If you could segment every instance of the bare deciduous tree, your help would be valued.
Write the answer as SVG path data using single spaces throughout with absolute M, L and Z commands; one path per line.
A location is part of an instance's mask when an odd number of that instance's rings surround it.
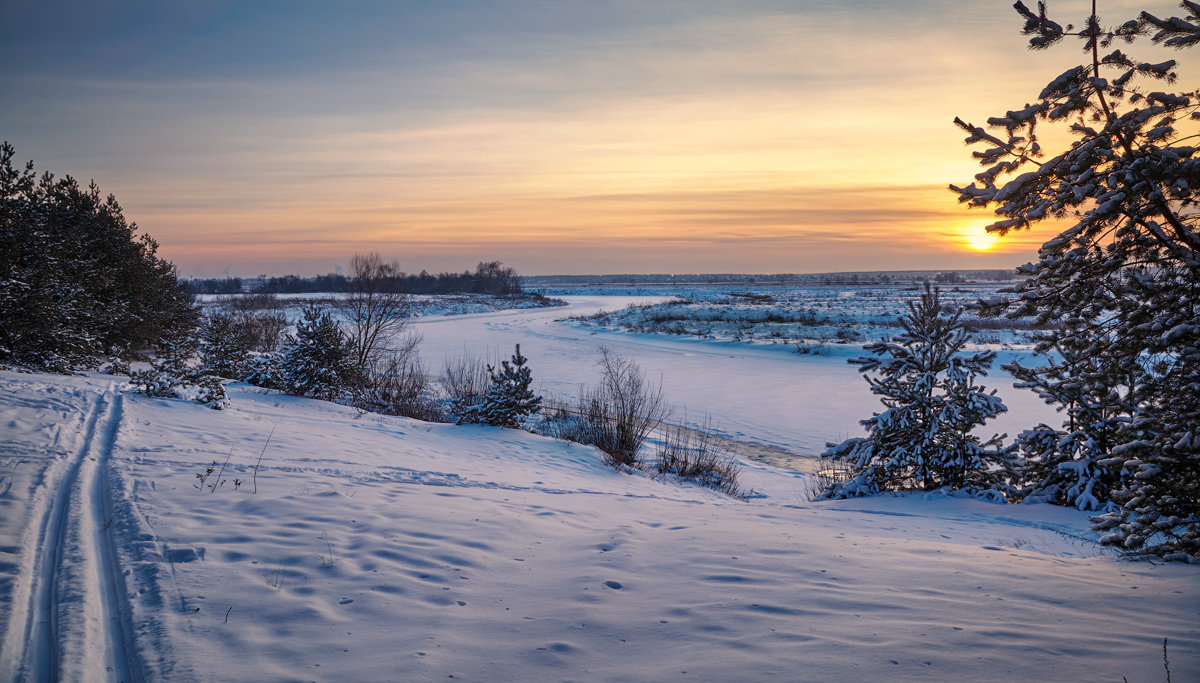
M 345 319 L 356 366 L 365 373 L 373 362 L 388 351 L 390 341 L 404 330 L 411 311 L 410 298 L 405 289 L 404 275 L 399 269 L 398 262 L 384 262 L 377 252 L 357 254 L 351 259 L 349 286 L 345 297 L 338 301 L 337 307 Z

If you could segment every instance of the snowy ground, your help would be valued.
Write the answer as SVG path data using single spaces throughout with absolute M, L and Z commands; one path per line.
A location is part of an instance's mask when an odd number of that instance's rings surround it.
M 747 461 L 743 476 L 764 495 L 742 503 L 707 490 L 609 471 L 591 449 L 514 431 L 422 423 L 234 386 L 230 410 L 212 411 L 193 403 L 122 393 L 122 385 L 103 375 L 68 378 L 0 372 L 0 677 L 22 680 L 784 680 L 1164 680 L 1162 638 L 1168 637 L 1172 680 L 1200 680 L 1200 577 L 1195 566 L 1136 563 L 1115 559 L 1095 545 L 1085 514 L 1066 509 L 917 496 L 806 503 L 807 476 Z M 594 381 L 593 346 L 603 341 L 661 376 L 671 401 L 693 415 L 708 410 L 728 430 L 801 451 L 851 431 L 874 408 L 859 376 L 842 361 L 697 341 L 590 332 L 552 322 L 563 310 L 464 316 L 418 323 L 430 364 L 468 344 L 505 353 L 518 341 L 545 389 L 570 395 L 578 383 Z M 208 466 L 229 457 L 216 491 L 195 487 Z M 616 305 L 607 299 L 574 300 L 572 312 Z

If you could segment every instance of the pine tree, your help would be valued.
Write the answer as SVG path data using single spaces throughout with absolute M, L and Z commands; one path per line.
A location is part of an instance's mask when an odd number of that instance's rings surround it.
M 964 353 L 969 337 L 960 322 L 961 310 L 943 317 L 938 292 L 927 286 L 919 301 L 909 303 L 909 313 L 899 320 L 902 330 L 895 342 L 877 342 L 863 347 L 874 355 L 850 360 L 864 373 L 867 383 L 888 409 L 862 422 L 870 435 L 830 445 L 823 456 L 848 462 L 853 476 L 847 481 L 832 484 L 821 497 L 840 498 L 873 495 L 884 491 L 917 488 L 929 491 L 947 487 L 1000 498 L 1007 492 L 1008 453 L 996 435 L 984 443 L 971 430 L 1007 410 L 999 398 L 975 382 L 976 376 L 986 374 L 995 352 Z
M 1200 4 L 1184 1 L 1187 17 L 1162 20 L 1146 12 L 1111 29 L 1102 26 L 1095 4 L 1079 30 L 1050 21 L 1041 2 L 1036 13 L 1017 2 L 1032 49 L 1045 49 L 1070 36 L 1081 39 L 1086 60 L 1050 81 L 1033 104 L 988 120 L 988 129 L 955 119 L 968 134 L 967 144 L 982 143 L 987 148 L 974 154 L 985 168 L 970 185 L 950 188 L 969 206 L 992 208 L 1000 219 L 987 228 L 1002 235 L 1050 218 L 1072 220 L 1071 226 L 1042 246 L 1037 263 L 1019 269 L 1026 279 L 1010 291 L 1017 297 L 986 302 L 983 310 L 1062 326 L 1038 347 L 1043 354 L 1063 353 L 1066 365 L 1013 370 L 1025 383 L 1068 410 L 1065 432 L 1044 427 L 1025 439 L 1024 449 L 1062 473 L 1073 468 L 1080 473 L 1059 482 L 1044 479 L 1037 484 L 1060 502 L 1089 506 L 1088 481 L 1113 487 L 1108 495 L 1121 507 L 1093 518 L 1104 542 L 1134 553 L 1183 560 L 1200 561 L 1200 309 L 1200 215 L 1195 194 L 1200 185 L 1200 92 L 1163 92 L 1177 77 L 1176 60 L 1142 62 L 1111 46 L 1116 40 L 1131 43 L 1149 34 L 1153 42 L 1180 49 L 1200 44 Z M 1069 147 L 1047 159 L 1039 137 L 1041 123 L 1058 124 L 1075 136 Z
M 1085 330 L 1072 329 L 1069 321 L 1064 327 L 1039 336 L 1039 350 L 1048 357 L 1045 365 L 1027 368 L 1017 363 L 1004 366 L 1017 380 L 1015 387 L 1033 389 L 1049 404 L 1067 415 L 1060 430 L 1041 424 L 1020 434 L 1016 443 L 1023 457 L 1020 478 L 1026 484 L 1021 493 L 1024 502 L 1043 502 L 1076 507 L 1081 510 L 1110 511 L 1114 507 L 1110 497 L 1128 473 L 1105 464 L 1119 440 L 1118 432 L 1136 410 L 1127 392 L 1113 386 L 1105 367 L 1096 357 L 1086 355 L 1091 347 Z M 1135 371 L 1139 366 L 1134 359 L 1128 359 L 1127 368 Z
M 152 397 L 177 398 L 190 399 L 215 410 L 222 410 L 228 403 L 228 397 L 221 377 L 207 373 L 202 369 L 190 367 L 173 357 L 154 358 L 149 368 L 130 373 L 130 383 L 140 392 Z
M 215 410 L 223 409 L 229 403 L 223 380 L 201 364 L 196 363 L 198 340 L 192 333 L 174 335 L 164 339 L 158 344 L 149 368 L 129 373 L 130 381 L 136 390 L 153 397 L 181 398 L 195 401 Z
M 344 397 L 354 382 L 356 370 L 353 363 L 353 355 L 350 343 L 329 312 L 316 306 L 308 306 L 302 311 L 303 319 L 297 324 L 295 334 L 286 345 L 280 368 L 284 390 L 293 395 L 310 397 L 326 400 L 335 400 Z
M 446 412 L 453 420 L 455 424 L 463 425 L 468 424 L 482 424 L 482 410 L 486 394 L 486 388 L 483 394 L 463 395 L 450 397 L 446 404 Z
M 518 428 L 523 417 L 537 413 L 540 409 L 542 398 L 534 394 L 530 387 L 532 376 L 530 369 L 525 365 L 528 359 L 521 355 L 518 343 L 511 361 L 501 361 L 501 367 L 498 371 L 492 366 L 486 367 L 491 379 L 482 404 L 473 412 L 477 412 L 479 422 L 489 425 L 510 428 Z
M 282 364 L 284 356 L 282 352 L 273 352 L 249 356 L 244 371 L 237 379 L 252 385 L 269 389 L 286 390 L 286 384 L 282 369 Z
M 84 189 L 69 176 L 58 179 L 48 173 L 37 176 L 31 161 L 21 170 L 13 168 L 14 148 L 7 143 L 0 145 L 0 363 L 59 372 L 96 365 L 101 354 L 128 349 L 146 351 L 165 339 L 189 333 L 196 325 L 199 316 L 186 289 L 177 279 L 172 264 L 157 257 L 157 243 L 147 235 L 136 235 L 136 225 L 127 222 L 114 196 L 103 197 L 94 182 Z
M 249 357 L 249 351 L 238 326 L 231 316 L 220 313 L 212 313 L 205 317 L 200 329 L 200 343 L 199 347 L 202 363 L 202 369 L 205 373 L 232 379 L 241 377 L 245 374 Z

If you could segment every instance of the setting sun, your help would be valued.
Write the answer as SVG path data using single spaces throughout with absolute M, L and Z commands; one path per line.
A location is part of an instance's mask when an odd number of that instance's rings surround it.
M 998 242 L 999 238 L 995 233 L 986 232 L 982 225 L 973 225 L 962 228 L 960 231 L 963 241 L 973 250 L 978 251 L 988 251 L 995 247 Z

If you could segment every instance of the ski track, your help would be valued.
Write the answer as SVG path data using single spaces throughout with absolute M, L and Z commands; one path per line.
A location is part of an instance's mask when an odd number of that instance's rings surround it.
M 131 617 L 117 551 L 111 537 L 112 510 L 108 466 L 121 422 L 123 398 L 114 384 L 93 399 L 83 420 L 80 442 L 56 479 L 45 478 L 48 501 L 39 526 L 33 582 L 25 608 L 15 603 L 10 628 L 24 622 L 25 648 L 16 679 L 51 682 L 81 678 L 129 682 L 144 680 L 143 667 L 136 661 Z
M 104 616 L 104 631 L 106 635 L 106 659 L 116 680 L 128 682 L 144 680 L 143 668 L 135 658 L 134 631 L 121 568 L 111 529 L 114 521 L 108 462 L 112 455 L 123 412 L 123 396 L 119 393 L 112 393 L 104 430 L 100 437 L 99 446 L 87 477 L 90 483 L 88 511 L 91 517 L 94 556 L 98 558 L 97 565 L 100 580 L 102 612 Z

